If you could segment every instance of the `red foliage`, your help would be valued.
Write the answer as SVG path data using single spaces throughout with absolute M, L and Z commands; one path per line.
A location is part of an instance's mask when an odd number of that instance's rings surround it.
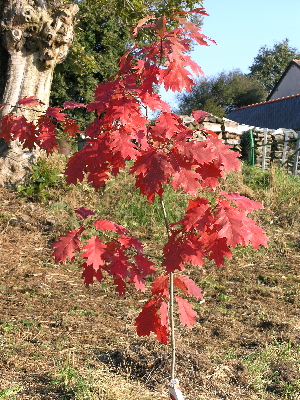
M 169 318 L 168 314 L 170 273 L 174 273 L 174 284 L 176 292 L 180 289 L 186 295 L 202 299 L 202 291 L 192 279 L 179 273 L 191 264 L 201 267 L 206 260 L 213 260 L 218 267 L 224 263 L 225 257 L 232 257 L 231 247 L 251 244 L 256 250 L 260 245 L 267 246 L 267 239 L 262 230 L 248 217 L 248 213 L 263 206 L 258 203 L 238 194 L 218 190 L 220 178 L 225 176 L 228 171 L 238 170 L 240 166 L 237 153 L 231 151 L 213 131 L 204 131 L 207 140 L 199 141 L 193 140 L 193 132 L 186 127 L 178 116 L 170 112 L 170 108 L 154 90 L 156 84 L 175 91 L 190 90 L 193 83 L 192 76 L 201 74 L 202 70 L 187 54 L 191 48 L 191 39 L 205 46 L 212 40 L 202 34 L 199 28 L 184 17 L 191 13 L 207 15 L 202 7 L 192 11 L 176 13 L 170 17 L 178 23 L 178 28 L 170 29 L 169 21 L 165 16 L 156 19 L 152 16 L 145 16 L 133 31 L 133 38 L 137 37 L 141 31 L 150 30 L 156 39 L 152 44 L 141 47 L 135 45 L 124 54 L 120 61 L 120 69 L 108 82 L 99 84 L 96 89 L 94 101 L 86 105 L 72 101 L 64 103 L 64 110 L 85 106 L 87 111 L 95 113 L 96 117 L 86 130 L 87 145 L 69 158 L 65 172 L 67 183 L 74 184 L 86 178 L 96 189 L 104 185 L 111 175 L 116 175 L 126 166 L 126 160 L 131 160 L 130 173 L 135 176 L 136 188 L 152 203 L 156 196 L 162 198 L 167 185 L 195 197 L 189 200 L 186 212 L 180 220 L 170 225 L 169 237 L 164 246 L 162 254 L 163 274 L 155 278 L 151 286 L 151 297 L 145 304 L 135 322 L 138 335 L 147 336 L 153 331 L 161 343 L 167 343 L 169 336 Z M 105 276 L 110 275 L 119 295 L 125 295 L 127 284 L 133 284 L 137 290 L 146 291 L 147 278 L 156 272 L 154 264 L 138 239 L 131 235 L 126 228 L 114 222 L 103 219 L 96 220 L 93 224 L 93 229 L 97 228 L 97 234 L 87 239 L 81 233 L 90 226 L 90 217 L 96 213 L 85 206 L 75 211 L 86 225 L 62 235 L 53 245 L 55 262 L 65 261 L 67 257 L 74 259 L 76 253 L 82 257 L 83 278 L 86 285 L 92 284 L 96 278 L 100 283 Z M 80 132 L 79 124 L 65 114 L 61 108 L 49 107 L 38 120 L 36 125 L 12 114 L 5 116 L 1 121 L 0 136 L 7 141 L 17 138 L 32 150 L 36 144 L 49 152 L 56 150 L 56 128 L 57 124 L 72 136 Z M 188 301 L 176 295 L 179 317 L 183 325 L 190 327 L 195 323 L 197 314 Z M 144 109 L 160 110 L 158 118 L 150 123 Z M 40 103 L 33 98 L 20 99 L 18 105 L 34 106 Z M 194 117 L 199 123 L 209 113 L 200 110 L 192 112 Z

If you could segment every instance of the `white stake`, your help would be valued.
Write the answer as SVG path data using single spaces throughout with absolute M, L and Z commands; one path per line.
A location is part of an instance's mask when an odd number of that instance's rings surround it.
M 169 383 L 168 387 L 169 389 L 170 395 L 172 400 L 184 400 L 184 398 L 182 394 L 181 390 L 179 386 L 179 382 L 178 379 L 172 379 Z

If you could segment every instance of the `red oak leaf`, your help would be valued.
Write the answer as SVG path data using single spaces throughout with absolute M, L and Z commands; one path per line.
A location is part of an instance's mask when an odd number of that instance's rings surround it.
M 197 298 L 202 299 L 203 299 L 203 296 L 202 291 L 196 284 L 192 279 L 186 276 L 174 276 L 174 285 L 181 289 L 187 294 L 192 295 Z
M 141 292 L 145 292 L 146 290 L 145 282 L 144 278 L 144 274 L 138 269 L 134 267 L 133 267 L 129 270 L 130 282 L 130 283 L 134 283 L 135 285 L 136 290 L 140 290 Z
M 224 264 L 225 260 L 224 257 L 232 258 L 232 253 L 228 245 L 226 237 L 219 237 L 218 231 L 216 226 L 211 227 L 213 228 L 207 229 L 201 233 L 200 241 L 203 248 L 207 254 L 210 260 L 214 260 L 215 263 L 218 267 Z
M 206 162 L 208 163 L 204 163 L 198 167 L 197 166 L 196 172 L 200 174 L 202 179 L 201 182 L 201 186 L 204 187 L 208 187 L 212 189 L 215 189 L 219 184 L 219 178 L 221 178 L 225 176 L 225 174 L 223 170 L 220 165 L 216 162 Z
M 85 269 L 84 270 L 82 274 L 82 278 L 84 279 L 84 284 L 87 286 L 94 283 L 94 278 L 95 278 L 100 282 L 102 281 L 103 277 L 101 270 L 102 269 L 98 269 L 96 272 L 92 265 L 88 265 L 87 263 L 84 263 L 80 266 Z
M 94 215 L 95 213 L 95 212 L 86 207 L 82 207 L 78 209 L 75 209 L 74 211 L 80 218 L 85 219 L 90 215 Z
M 132 236 L 122 235 L 120 237 L 119 235 L 118 241 L 127 249 L 131 246 L 135 248 L 137 251 L 137 252 L 141 253 L 143 250 L 141 242 L 136 238 Z
M 134 255 L 135 262 L 140 272 L 141 270 L 142 272 L 144 277 L 155 273 L 156 271 L 155 266 L 154 268 L 154 263 L 149 260 L 148 257 L 145 256 L 141 254 L 138 254 Z
M 225 200 L 220 199 L 218 203 L 217 211 L 215 215 L 217 219 L 216 222 L 220 227 L 218 234 L 220 238 L 226 238 L 228 245 L 235 247 L 237 244 L 242 243 L 241 233 L 241 229 L 243 224 L 243 220 L 245 217 L 245 211 L 240 211 L 236 208 L 232 206 Z
M 176 191 L 180 186 L 187 194 L 196 195 L 197 189 L 201 187 L 199 180 L 202 176 L 192 169 L 194 167 L 194 163 L 190 161 L 184 159 L 181 155 L 177 153 L 177 155 L 174 150 L 169 156 L 170 162 L 173 168 L 172 179 L 171 185 Z
M 160 314 L 161 318 L 161 325 L 166 326 L 168 329 L 169 321 L 168 306 L 166 302 L 164 301 L 163 300 L 159 309 Z
M 18 100 L 17 104 L 30 107 L 34 107 L 40 105 L 44 105 L 44 103 L 37 99 L 33 97 L 35 96 L 31 96 L 29 97 L 25 97 L 21 99 Z
M 166 269 L 167 273 L 173 272 L 177 269 L 180 271 L 184 270 L 184 261 L 182 255 L 182 238 L 176 238 L 176 234 L 175 234 L 170 237 L 168 241 L 165 245 L 163 250 L 164 258 L 165 258 L 162 264 Z
M 32 122 L 28 122 L 24 116 L 21 116 L 14 119 L 14 123 L 12 127 L 12 134 L 14 138 L 15 139 L 19 139 L 21 143 L 22 141 L 23 147 L 23 148 L 27 148 L 31 151 L 34 147 L 36 142 L 37 133 L 36 131 L 36 127 Z
M 208 145 L 213 149 L 215 157 L 215 159 L 219 164 L 223 166 L 224 170 L 228 172 L 234 170 L 239 170 L 241 165 L 241 162 L 237 159 L 240 155 L 240 154 L 231 150 L 228 145 L 224 144 L 221 139 L 218 138 L 211 135 L 209 135 L 207 139 L 208 141 Z
M 153 295 L 160 295 L 169 296 L 169 290 L 168 292 L 169 284 L 169 275 L 164 275 L 155 279 L 151 286 L 151 290 Z
M 99 188 L 104 186 L 107 179 L 109 178 L 108 171 L 101 171 L 100 167 L 98 171 L 89 172 L 88 175 L 88 182 L 92 183 L 92 185 L 95 189 L 99 189 Z
M 250 243 L 254 249 L 258 249 L 260 245 L 265 246 L 263 247 L 268 247 L 268 240 L 269 240 L 265 234 L 264 233 L 263 229 L 256 225 L 255 221 L 247 217 L 246 216 L 243 220 L 243 226 L 241 230 L 242 244 L 246 245 Z
M 86 265 L 92 265 L 96 272 L 99 268 L 99 267 L 104 265 L 105 263 L 102 257 L 104 253 L 105 255 L 106 249 L 106 245 L 103 241 L 102 239 L 97 236 L 94 236 L 89 239 L 87 243 L 82 249 L 87 251 L 81 254 L 83 258 L 87 259 L 86 263 L 88 264 Z
M 161 197 L 164 190 L 162 184 L 167 182 L 171 171 L 170 164 L 169 164 L 167 155 L 154 149 L 150 150 L 150 151 L 142 153 L 137 159 L 131 169 L 131 173 L 136 173 L 136 185 L 140 190 L 141 193 L 147 196 L 149 203 L 153 202 L 156 194 Z
M 124 227 L 118 224 L 108 220 L 101 220 L 101 219 L 94 222 L 94 226 L 98 229 L 104 231 L 106 230 L 114 232 L 120 234 L 124 234 L 128 233 L 127 229 Z
M 194 9 L 186 12 L 189 13 L 194 13 L 203 15 L 208 16 L 209 16 L 209 15 L 204 8 L 198 8 Z
M 224 191 L 222 191 L 218 194 L 225 197 L 232 202 L 237 205 L 240 210 L 244 210 L 248 212 L 251 212 L 256 209 L 262 209 L 264 208 L 262 204 L 253 200 L 250 199 L 244 196 L 242 196 L 238 193 L 228 193 Z
M 161 304 L 163 300 L 158 298 L 152 298 L 143 306 L 142 310 L 136 319 L 135 323 L 137 334 L 140 336 L 149 336 L 152 331 L 157 335 L 157 339 L 164 344 L 167 344 L 169 336 L 169 332 L 167 326 L 162 324 L 161 318 L 158 313 L 158 309 L 160 309 Z
M 87 107 L 85 104 L 81 103 L 77 103 L 73 101 L 68 101 L 70 102 L 64 102 L 63 104 L 63 108 L 66 109 L 70 109 L 83 107 Z
M 81 234 L 84 230 L 85 228 L 81 226 L 78 230 L 74 230 L 66 232 L 66 234 L 59 237 L 59 240 L 58 240 L 51 245 L 55 248 L 55 250 L 52 255 L 55 259 L 56 264 L 60 261 L 65 261 L 67 256 L 72 260 L 75 256 L 74 252 L 76 251 L 80 251 L 79 245 L 80 241 L 79 238 Z
M 193 74 L 186 69 L 182 66 L 178 65 L 175 61 L 168 64 L 167 69 L 162 69 L 160 73 L 160 83 L 163 84 L 166 91 L 171 90 L 175 92 L 177 91 L 181 92 L 184 89 L 191 92 L 191 86 L 194 85 L 194 81 L 189 77 Z
M 201 123 L 204 118 L 209 115 L 213 115 L 212 114 L 205 111 L 199 110 L 195 110 L 197 111 L 192 111 L 192 114 L 195 120 L 199 123 Z
M 199 316 L 198 315 L 194 310 L 194 306 L 191 304 L 186 300 L 178 296 L 175 296 L 178 305 L 178 309 L 180 320 L 182 324 L 187 326 L 191 329 L 192 325 L 196 323 L 195 317 Z
M 208 45 L 207 40 L 211 41 L 211 42 L 215 43 L 216 42 L 205 35 L 204 35 L 199 32 L 201 32 L 200 28 L 199 28 L 193 23 L 184 18 L 176 17 L 175 17 L 179 22 L 180 23 L 185 26 L 186 31 L 192 32 L 191 33 L 190 37 L 201 45 L 209 46 Z
M 186 129 L 182 129 L 180 134 L 174 138 L 174 145 L 179 152 L 183 156 L 190 161 L 194 161 L 197 165 L 201 166 L 203 164 L 205 165 L 213 161 L 215 157 L 213 150 L 207 143 L 206 141 L 201 141 L 191 140 L 187 141 L 187 138 L 192 139 L 192 135 L 193 131 Z M 195 171 L 198 172 L 198 170 Z
M 204 229 L 206 224 L 211 224 L 211 216 L 210 205 L 207 199 L 198 197 L 194 200 L 190 199 L 185 217 L 181 221 L 171 224 L 171 226 L 180 224 L 183 225 L 183 228 L 185 231 L 196 230 L 200 231 Z
M 163 16 L 156 19 L 155 23 L 155 27 L 156 31 L 161 38 L 165 38 L 164 37 L 166 30 L 166 24 L 167 20 L 165 15 L 163 15 Z
M 41 116 L 38 121 L 38 136 L 37 141 L 40 147 L 50 152 L 57 149 L 56 127 L 55 126 L 51 121 L 51 119 L 45 116 Z
M 67 114 L 59 112 L 63 110 L 62 108 L 48 107 L 46 111 L 46 116 L 53 118 L 54 118 L 58 121 L 64 121 L 66 115 Z
M 116 291 L 119 295 L 120 296 L 124 296 L 126 292 L 125 293 L 126 285 L 126 284 L 123 279 L 119 278 L 114 278 L 114 283 L 116 286 Z
M 126 159 L 131 159 L 133 160 L 137 158 L 138 152 L 136 144 L 133 142 L 133 138 L 131 132 L 127 131 L 129 130 L 122 127 L 118 130 L 111 131 L 111 147 L 113 151 L 119 151 L 122 157 Z
M 172 113 L 162 112 L 159 117 L 156 124 L 155 125 L 151 127 L 151 133 L 153 137 L 158 138 L 167 138 L 167 139 L 171 138 L 177 133 L 180 128 L 182 124 L 180 118 L 176 115 Z
M 133 37 L 136 37 L 139 31 L 145 23 L 146 22 L 150 20 L 151 19 L 155 18 L 155 16 L 153 15 L 146 15 L 145 17 L 139 20 L 135 28 L 133 29 L 132 34 Z
M 205 252 L 203 248 L 202 247 L 202 243 L 199 237 L 191 233 L 190 233 L 182 240 L 181 251 L 182 255 L 182 259 L 184 263 L 191 263 L 194 265 L 202 266 L 204 263 Z M 202 233 L 201 231 L 200 234 Z
M 66 118 L 64 121 L 64 127 L 63 132 L 66 132 L 72 137 L 81 132 L 80 129 L 79 124 L 74 120 L 70 118 Z
M 128 262 L 128 258 L 126 255 L 121 249 L 116 249 L 115 254 L 111 258 L 111 262 L 106 268 L 108 272 L 116 278 L 120 278 L 124 280 L 124 279 L 130 275 L 129 270 L 131 268 L 132 264 Z
M 12 114 L 7 114 L 9 115 L 5 115 L 0 121 L 0 137 L 4 139 L 7 143 L 12 139 L 13 127 L 16 117 Z
M 114 100 L 111 106 L 109 111 L 108 111 L 111 116 L 113 120 L 119 120 L 122 124 L 126 124 L 127 123 L 136 117 L 140 116 L 141 112 L 140 110 L 140 106 L 139 102 L 132 98 L 127 98 L 123 96 L 123 97 Z

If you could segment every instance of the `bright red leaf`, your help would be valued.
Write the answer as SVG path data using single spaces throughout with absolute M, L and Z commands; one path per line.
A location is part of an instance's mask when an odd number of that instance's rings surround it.
M 194 306 L 191 304 L 186 300 L 178 296 L 175 296 L 178 305 L 178 309 L 180 320 L 182 324 L 187 326 L 191 329 L 192 325 L 196 323 L 195 319 L 198 315 L 196 311 L 193 310 Z
M 82 103 L 77 103 L 73 101 L 68 101 L 70 102 L 64 102 L 63 104 L 63 108 L 66 109 L 70 109 L 77 108 L 86 107 L 86 105 Z
M 137 334 L 140 336 L 149 336 L 152 331 L 157 335 L 157 339 L 164 344 L 168 343 L 169 333 L 167 326 L 162 324 L 162 320 L 158 313 L 158 309 L 159 310 L 163 301 L 162 299 L 158 298 L 152 298 L 143 306 L 142 310 L 139 315 L 136 319 L 135 323 Z M 166 321 L 165 317 L 163 317 L 164 324 Z
M 203 296 L 202 291 L 196 284 L 192 279 L 186 276 L 174 276 L 174 285 L 181 289 L 187 294 L 192 295 L 197 298 L 202 299 L 203 299 Z
M 33 107 L 45 104 L 39 100 L 33 97 L 35 96 L 31 96 L 29 97 L 25 97 L 21 99 L 18 100 L 17 104 L 29 107 Z
M 55 258 L 55 262 L 65 261 L 67 256 L 71 260 L 75 257 L 74 253 L 80 251 L 79 245 L 80 241 L 79 239 L 81 234 L 84 230 L 84 227 L 80 227 L 78 230 L 74 230 L 67 232 L 64 235 L 60 236 L 58 240 L 51 245 L 55 248 L 55 250 L 52 255 Z
M 66 115 L 67 114 L 59 112 L 63 110 L 62 108 L 48 107 L 46 111 L 46 116 L 53 118 L 60 122 L 65 120 Z
M 82 257 L 86 259 L 87 266 L 88 265 L 92 265 L 95 271 L 97 271 L 100 267 L 104 265 L 105 263 L 103 259 L 103 254 L 105 254 L 106 248 L 106 246 L 102 239 L 97 236 L 94 236 L 90 238 L 85 246 L 81 249 L 86 251 L 82 253 Z

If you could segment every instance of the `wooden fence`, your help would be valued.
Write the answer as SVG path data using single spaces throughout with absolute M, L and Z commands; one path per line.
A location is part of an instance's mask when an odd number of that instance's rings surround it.
M 299 168 L 300 137 L 300 131 L 288 130 L 282 129 L 280 133 L 273 130 L 271 131 L 264 127 L 263 132 L 253 132 L 252 128 L 248 132 L 244 132 L 244 137 L 248 135 L 249 136 L 248 141 L 250 144 L 250 148 L 247 157 L 250 164 L 260 166 L 263 171 L 269 168 L 272 163 L 279 167 L 284 168 L 295 176 L 300 173 Z M 244 143 L 248 142 L 245 139 Z

